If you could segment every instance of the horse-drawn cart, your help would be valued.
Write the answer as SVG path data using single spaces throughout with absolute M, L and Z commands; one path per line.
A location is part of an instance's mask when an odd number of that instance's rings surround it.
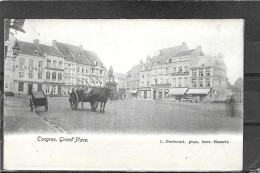
M 70 93 L 69 102 L 72 110 L 76 110 L 78 107 L 78 105 L 81 101 L 82 105 L 82 110 L 83 108 L 83 102 L 90 102 L 91 106 L 91 108 L 92 110 L 97 108 L 98 104 L 98 103 L 95 98 L 94 100 L 95 95 L 94 91 L 89 93 L 85 93 L 84 90 L 78 90 L 74 91 L 74 90 Z
M 30 105 L 31 111 L 37 112 L 37 108 L 40 106 L 44 106 L 46 111 L 48 111 L 48 100 L 46 96 L 43 91 L 35 91 L 37 92 L 32 92 L 32 97 L 30 99 Z

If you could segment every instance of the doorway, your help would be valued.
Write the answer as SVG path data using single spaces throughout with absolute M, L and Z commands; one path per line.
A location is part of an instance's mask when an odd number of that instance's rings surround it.
M 61 85 L 58 85 L 58 95 L 61 95 Z
M 33 85 L 32 84 L 28 84 L 28 95 L 32 95 L 32 87 Z
M 156 100 L 156 90 L 153 90 L 153 99 Z

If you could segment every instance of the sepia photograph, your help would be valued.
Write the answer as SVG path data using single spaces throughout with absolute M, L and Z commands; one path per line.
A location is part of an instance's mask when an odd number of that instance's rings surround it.
M 242 170 L 243 136 L 243 115 L 244 37 L 243 33 L 244 21 L 239 19 L 187 19 L 183 20 L 171 19 L 107 19 L 5 19 L 4 92 L 4 134 L 5 138 L 4 159 L 4 166 L 8 169 L 46 169 L 131 170 L 181 170 L 185 171 L 214 170 Z M 16 150 L 21 154 L 30 152 L 28 159 L 36 159 L 30 163 L 19 158 L 13 164 L 14 154 Z M 23 151 L 14 148 L 18 143 L 21 148 L 27 144 Z M 75 156 L 69 159 L 65 155 L 65 151 Z M 39 155 L 38 150 L 54 155 Z M 83 153 L 93 158 L 78 157 Z M 58 155 L 67 158 L 60 162 Z M 47 158 L 54 159 L 50 162 L 45 162 Z M 107 163 L 107 159 L 112 159 L 111 164 Z M 195 163 L 204 160 L 200 165 Z M 212 166 L 215 161 L 219 163 Z

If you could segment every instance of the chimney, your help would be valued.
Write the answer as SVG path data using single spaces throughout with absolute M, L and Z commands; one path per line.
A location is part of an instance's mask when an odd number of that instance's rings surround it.
M 202 47 L 203 46 L 197 46 L 197 50 L 200 51 L 201 51 Z
M 55 47 L 57 43 L 57 41 L 55 40 L 52 41 L 52 46 L 54 46 Z
M 34 44 L 39 45 L 39 39 L 34 39 L 33 42 Z

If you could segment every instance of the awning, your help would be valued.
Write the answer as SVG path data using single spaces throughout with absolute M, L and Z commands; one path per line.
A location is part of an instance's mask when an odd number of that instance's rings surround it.
M 134 93 L 135 94 L 139 91 L 137 90 L 131 90 L 130 94 L 131 92 L 133 94 Z
M 189 89 L 187 93 L 185 94 L 206 94 L 207 95 L 209 93 L 210 89 Z
M 184 95 L 185 93 L 188 89 L 189 88 L 170 88 L 169 91 L 169 95 Z
M 140 91 L 150 91 L 152 89 L 150 88 L 139 88 Z

